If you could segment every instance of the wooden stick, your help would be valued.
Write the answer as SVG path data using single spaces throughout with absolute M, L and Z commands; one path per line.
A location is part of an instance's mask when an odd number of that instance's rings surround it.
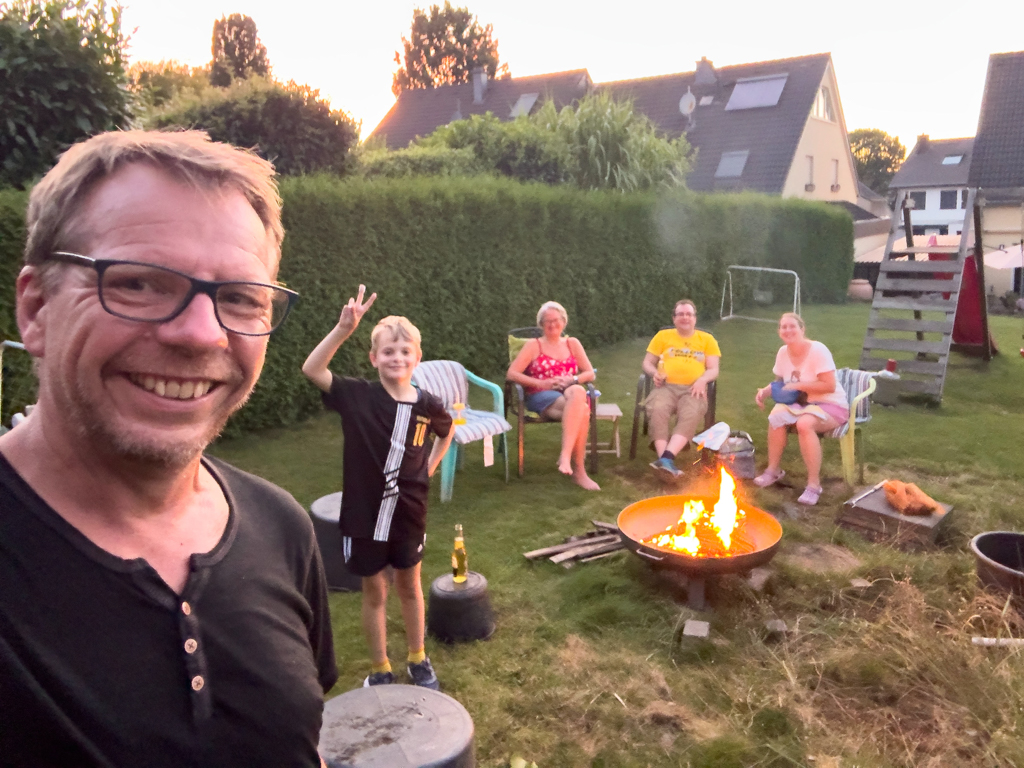
M 588 562 L 609 557 L 625 550 L 624 545 L 612 551 L 580 558 L 580 562 Z
M 561 552 L 550 557 L 549 560 L 554 563 L 560 563 L 566 560 L 575 559 L 581 557 L 615 550 L 622 546 L 621 541 L 616 541 L 599 544 L 590 544 Z
M 618 533 L 619 530 L 617 525 L 601 521 L 596 520 L 592 520 L 592 525 L 596 528 L 600 530 L 609 532 Z
M 971 638 L 974 645 L 990 647 L 1019 647 L 1024 646 L 1024 638 L 998 638 L 980 637 L 976 636 Z
M 528 559 L 534 559 L 564 552 L 581 546 L 580 541 L 574 541 L 542 548 L 524 553 L 524 557 Z M 602 543 L 606 543 L 614 541 L 619 539 L 618 534 L 607 534 L 601 536 L 593 537 L 587 541 L 586 546 Z

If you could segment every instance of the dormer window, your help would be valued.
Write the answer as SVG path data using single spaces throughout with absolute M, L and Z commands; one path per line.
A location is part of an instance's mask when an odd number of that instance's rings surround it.
M 954 155 L 947 155 L 943 158 L 942 163 L 944 165 L 956 165 L 960 164 L 963 159 L 963 154 L 956 154 Z
M 811 113 L 815 117 L 832 122 L 836 121 L 835 111 L 829 89 L 825 86 L 821 86 L 817 92 Z
M 520 95 L 518 100 L 511 110 L 510 118 L 514 119 L 520 116 L 530 115 L 529 114 L 539 97 L 539 93 L 525 93 Z
M 788 77 L 786 74 L 763 77 L 748 78 L 737 80 L 725 109 L 727 111 L 776 106 L 779 101 Z

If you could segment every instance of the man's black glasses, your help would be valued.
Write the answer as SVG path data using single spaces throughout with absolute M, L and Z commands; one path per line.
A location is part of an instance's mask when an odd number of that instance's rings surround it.
M 299 297 L 298 293 L 279 286 L 255 282 L 237 281 L 205 281 L 172 269 L 143 262 L 97 259 L 69 252 L 54 252 L 53 260 L 95 269 L 101 306 L 110 314 L 128 320 L 156 323 L 168 322 L 182 313 L 198 293 L 210 296 L 219 323 L 227 331 L 243 335 L 256 336 L 268 335 L 280 326 Z

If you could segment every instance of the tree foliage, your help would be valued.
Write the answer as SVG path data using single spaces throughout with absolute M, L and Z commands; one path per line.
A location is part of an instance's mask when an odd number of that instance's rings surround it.
M 906 149 L 899 141 L 898 137 L 894 137 L 879 129 L 858 129 L 849 133 L 849 140 L 859 179 L 872 190 L 883 195 L 887 193 L 889 183 L 900 167 L 906 155 Z
M 234 79 L 245 79 L 254 74 L 265 77 L 270 75 L 270 66 L 266 48 L 259 40 L 256 24 L 251 17 L 236 13 L 215 21 L 213 26 L 210 83 L 216 86 L 228 87 Z
M 320 98 L 319 91 L 293 82 L 282 84 L 258 77 L 251 77 L 224 88 L 208 87 L 199 93 L 181 95 L 153 114 L 147 122 L 149 128 L 195 128 L 207 131 L 213 140 L 256 149 L 259 154 L 272 162 L 279 173 L 289 175 L 326 171 L 342 174 L 348 170 L 348 152 L 358 139 L 358 126 L 346 113 L 332 110 L 328 101 Z
M 635 111 L 630 101 L 617 101 L 608 93 L 598 92 L 587 95 L 576 104 L 557 110 L 552 102 L 545 102 L 533 115 L 505 123 L 490 113 L 450 123 L 417 143 L 423 146 L 446 146 L 456 149 L 471 148 L 484 166 L 500 174 L 524 181 L 566 182 L 583 189 L 643 190 L 661 186 L 682 186 L 689 169 L 689 145 L 685 138 L 670 140 L 663 138 L 649 119 Z
M 130 95 L 128 91 L 124 59 L 126 41 L 121 32 L 121 7 L 108 7 L 105 0 L 16 0 L 0 5 L 0 184 L 22 187 L 51 167 L 59 155 L 75 142 L 100 132 L 127 125 L 130 118 Z
M 405 90 L 437 87 L 443 85 L 469 82 L 474 67 L 483 66 L 491 79 L 510 77 L 508 64 L 499 64 L 498 41 L 494 39 L 492 25 L 482 26 L 476 17 L 465 7 L 453 8 L 449 0 L 445 0 L 443 9 L 436 5 L 431 6 L 428 13 L 419 8 L 414 9 L 409 38 L 402 37 L 403 52 L 395 52 L 394 61 L 401 66 L 393 75 L 392 91 L 396 97 Z
M 157 62 L 143 61 L 133 63 L 127 70 L 130 89 L 137 95 L 138 105 L 143 111 L 161 106 L 180 94 L 188 92 L 197 94 L 209 85 L 209 70 L 204 67 L 191 67 L 173 60 L 163 61 Z

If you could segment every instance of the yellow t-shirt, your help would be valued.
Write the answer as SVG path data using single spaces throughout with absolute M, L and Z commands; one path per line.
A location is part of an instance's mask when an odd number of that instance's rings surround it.
M 646 351 L 662 358 L 664 369 L 668 384 L 690 385 L 706 371 L 706 356 L 722 356 L 717 341 L 710 334 L 697 330 L 688 338 L 682 337 L 675 328 L 661 330 L 650 342 Z

